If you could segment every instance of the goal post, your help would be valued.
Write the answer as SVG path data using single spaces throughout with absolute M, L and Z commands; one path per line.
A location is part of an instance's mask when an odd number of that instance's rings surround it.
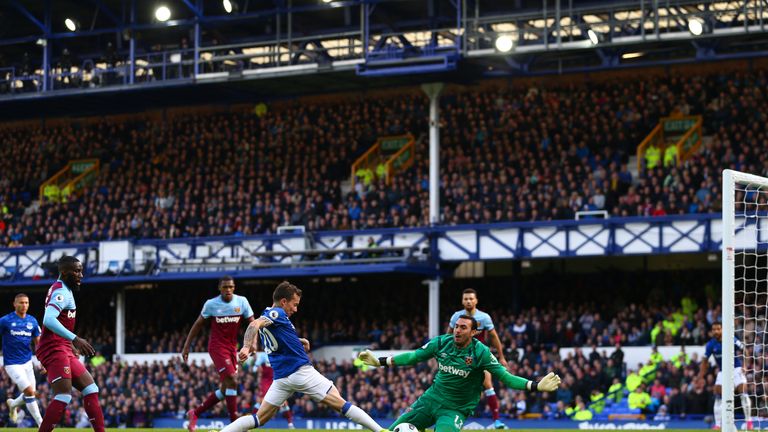
M 737 399 L 746 420 L 750 420 L 755 429 L 761 428 L 760 419 L 766 407 L 762 401 L 767 394 L 762 382 L 768 381 L 764 366 L 768 366 L 765 362 L 764 342 L 768 315 L 768 206 L 768 178 L 731 170 L 724 170 L 722 174 L 722 366 L 721 374 L 722 390 L 721 416 L 723 431 L 736 431 L 736 403 Z M 735 391 L 734 384 L 744 383 L 744 397 Z M 736 338 L 744 344 L 737 353 L 733 342 Z M 740 362 L 744 369 L 744 374 L 735 368 L 735 361 Z M 745 425 L 740 417 L 739 424 Z

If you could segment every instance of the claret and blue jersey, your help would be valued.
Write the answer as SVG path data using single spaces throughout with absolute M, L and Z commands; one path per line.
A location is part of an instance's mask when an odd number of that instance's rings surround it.
M 237 336 L 241 319 L 248 319 L 254 315 L 253 311 L 246 297 L 234 295 L 230 302 L 225 302 L 220 296 L 207 300 L 203 307 L 201 314 L 203 318 L 211 320 L 211 332 L 209 340 L 209 350 L 218 348 L 233 349 L 237 346 Z
M 274 371 L 274 380 L 287 377 L 304 365 L 310 365 L 311 363 L 297 334 L 295 328 L 282 308 L 278 307 L 267 307 L 260 316 L 268 321 L 269 325 L 261 328 L 259 332 L 261 346 L 268 355 L 269 361 Z

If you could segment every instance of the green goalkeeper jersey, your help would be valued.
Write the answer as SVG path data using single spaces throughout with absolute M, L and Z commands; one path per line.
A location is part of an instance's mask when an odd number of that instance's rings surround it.
M 478 404 L 483 386 L 485 369 L 509 388 L 525 391 L 528 380 L 511 374 L 501 365 L 486 345 L 473 337 L 468 346 L 462 349 L 457 347 L 451 334 L 446 334 L 434 338 L 420 348 L 414 351 L 394 356 L 393 361 L 396 366 L 413 365 L 435 357 L 438 364 L 438 369 L 432 386 L 421 397 L 430 399 L 455 410 L 469 415 Z

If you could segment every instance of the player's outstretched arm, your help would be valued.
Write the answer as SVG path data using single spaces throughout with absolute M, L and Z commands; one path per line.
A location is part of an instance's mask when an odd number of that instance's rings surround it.
M 189 332 L 186 338 L 183 346 L 181 355 L 184 362 L 186 363 L 188 360 L 189 353 L 191 342 L 199 333 L 202 329 L 205 324 L 206 320 L 201 314 L 194 323 Z
M 383 357 L 376 358 L 371 351 L 365 350 L 359 353 L 358 358 L 364 363 L 370 366 L 379 367 L 385 367 L 413 365 L 427 360 L 435 356 L 438 350 L 438 340 L 440 336 L 431 340 L 426 344 L 420 348 L 414 351 L 399 354 L 395 356 Z
M 545 376 L 538 382 L 514 375 L 507 371 L 489 351 L 483 357 L 481 361 L 484 369 L 488 371 L 496 378 L 502 382 L 507 387 L 517 390 L 540 391 L 550 392 L 554 391 L 559 387 L 560 381 L 560 377 L 553 372 L 551 372 Z

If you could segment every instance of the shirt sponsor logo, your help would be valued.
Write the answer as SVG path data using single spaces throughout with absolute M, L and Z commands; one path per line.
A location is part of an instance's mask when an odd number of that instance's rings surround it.
M 460 369 L 453 366 L 448 366 L 438 363 L 438 367 L 440 371 L 454 375 L 459 376 L 463 378 L 467 378 L 470 374 L 470 372 L 465 370 Z
M 234 317 L 216 317 L 214 321 L 218 324 L 235 323 L 239 323 L 240 317 L 238 316 Z
M 32 336 L 32 332 L 31 331 L 15 330 L 10 330 L 10 335 L 13 336 L 17 336 L 30 337 Z
M 67 312 L 67 318 L 74 319 L 76 318 L 76 311 L 72 310 L 68 311 Z

